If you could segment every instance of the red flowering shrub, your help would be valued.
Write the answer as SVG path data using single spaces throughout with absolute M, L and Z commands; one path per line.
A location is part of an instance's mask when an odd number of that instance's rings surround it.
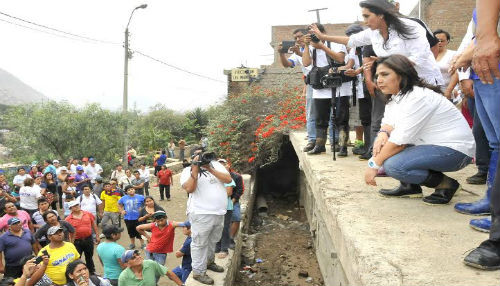
M 288 134 L 291 130 L 304 127 L 306 122 L 305 115 L 305 98 L 302 94 L 302 87 L 291 88 L 286 86 L 274 89 L 265 89 L 258 86 L 248 88 L 246 92 L 236 96 L 231 96 L 213 112 L 205 133 L 209 134 L 209 145 L 210 149 L 231 162 L 234 168 L 242 172 L 251 172 L 258 166 L 274 162 L 278 159 L 278 153 L 284 135 Z

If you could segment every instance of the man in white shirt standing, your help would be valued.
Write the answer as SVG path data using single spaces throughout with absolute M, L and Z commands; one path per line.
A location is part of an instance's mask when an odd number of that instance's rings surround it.
M 201 154 L 201 150 L 198 150 L 191 166 L 184 169 L 181 175 L 180 183 L 189 195 L 187 206 L 187 214 L 191 225 L 192 237 L 191 250 L 193 274 L 193 278 L 198 281 L 205 284 L 212 285 L 215 281 L 206 274 L 206 269 L 218 272 L 223 272 L 224 268 L 214 263 L 215 255 L 215 245 L 220 240 L 222 233 L 224 217 L 227 209 L 227 194 L 224 184 L 232 181 L 230 174 L 221 164 L 214 159 L 208 162 L 209 158 Z
M 82 194 L 78 197 L 76 199 L 79 203 L 82 210 L 87 211 L 93 214 L 96 218 L 98 217 L 102 218 L 103 212 L 103 206 L 102 202 L 99 197 L 92 193 L 90 186 L 85 186 L 84 185 Z
M 150 172 L 148 168 L 146 168 L 146 164 L 144 163 L 142 163 L 140 169 L 137 171 L 139 171 L 140 177 L 144 179 L 144 194 L 147 196 L 149 196 L 149 188 Z
M 100 176 L 103 171 L 102 167 L 98 164 L 96 163 L 95 158 L 91 158 L 93 157 L 89 158 L 89 165 L 85 167 L 85 172 L 89 177 L 91 179 L 91 183 L 93 184 L 97 183 L 95 181 L 98 176 Z

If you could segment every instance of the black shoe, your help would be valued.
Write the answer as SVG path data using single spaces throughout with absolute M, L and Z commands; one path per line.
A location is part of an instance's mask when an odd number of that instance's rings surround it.
M 347 147 L 348 146 L 344 146 L 342 147 L 341 147 L 338 153 L 338 156 L 341 157 L 346 157 L 348 156 Z
M 352 148 L 352 153 L 355 155 L 362 155 L 367 152 L 366 151 L 366 150 L 364 146 L 362 147 L 356 147 Z
M 366 161 L 364 160 L 369 160 L 372 156 L 371 150 L 370 152 L 367 152 L 359 156 L 358 155 L 359 160 Z
M 424 203 L 431 205 L 437 205 L 448 204 L 451 200 L 454 195 L 460 188 L 460 184 L 455 180 L 443 174 L 443 173 L 430 170 L 429 175 L 426 179 L 422 184 L 423 185 L 431 188 L 435 188 L 435 192 L 428 196 L 423 198 Z
M 313 155 L 320 154 L 326 152 L 326 149 L 324 145 L 320 146 L 321 145 L 316 145 L 313 149 L 306 153 L 309 155 Z
M 216 262 L 211 262 L 207 263 L 207 270 L 211 270 L 212 271 L 221 273 L 224 272 L 224 268 L 223 267 L 216 264 L 214 263 Z
M 315 146 L 315 141 L 311 141 L 309 142 L 308 142 L 306 146 L 303 148 L 303 152 L 308 152 L 312 150 Z
M 487 177 L 487 173 L 483 173 L 479 172 L 474 175 L 470 177 L 467 178 L 466 181 L 468 184 L 481 185 L 486 184 Z
M 420 198 L 423 196 L 422 193 L 422 189 L 419 185 L 400 182 L 399 186 L 393 189 L 383 189 L 379 190 L 379 193 L 384 196 L 390 197 L 409 198 Z
M 464 259 L 464 263 L 469 266 L 480 269 L 487 270 L 495 270 L 500 269 L 500 247 L 499 242 L 489 241 L 491 240 L 486 240 L 480 244 L 480 246 L 475 249 L 467 255 Z

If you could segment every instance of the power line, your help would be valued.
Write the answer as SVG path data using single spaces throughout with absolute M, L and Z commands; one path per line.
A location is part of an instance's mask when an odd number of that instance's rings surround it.
M 60 33 L 87 40 L 106 44 L 121 45 L 121 43 L 113 42 L 110 41 L 97 39 L 72 33 L 61 30 L 44 25 L 40 24 L 30 21 L 14 16 L 8 14 L 0 11 L 0 14 L 16 20 L 20 21 L 36 26 L 40 27 Z
M 203 75 L 189 71 L 184 69 L 165 62 L 143 53 L 137 50 L 131 50 L 131 51 L 150 59 L 154 61 L 158 62 L 162 64 L 170 67 L 177 70 L 196 76 L 207 79 L 213 81 L 226 84 L 226 82 L 224 81 L 213 78 Z

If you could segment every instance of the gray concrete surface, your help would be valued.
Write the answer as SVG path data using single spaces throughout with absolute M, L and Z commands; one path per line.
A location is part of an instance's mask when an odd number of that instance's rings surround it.
M 378 195 L 378 189 L 397 186 L 398 182 L 391 178 L 377 178 L 378 187 L 367 186 L 364 182 L 364 172 L 367 163 L 352 155 L 332 161 L 331 153 L 313 156 L 306 155 L 301 150 L 306 143 L 304 132 L 294 132 L 290 137 L 303 171 L 302 186 L 304 204 L 308 210 L 308 217 L 316 243 L 322 246 L 316 250 L 326 285 L 408 285 L 498 285 L 500 281 L 500 271 L 489 272 L 477 270 L 464 265 L 462 261 L 467 253 L 488 237 L 487 234 L 474 231 L 468 226 L 469 220 L 476 217 L 459 214 L 453 210 L 454 203 L 464 201 L 468 202 L 476 200 L 484 194 L 485 186 L 474 186 L 465 183 L 465 178 L 477 172 L 475 166 L 471 165 L 461 171 L 447 174 L 457 179 L 468 192 L 462 191 L 455 196 L 449 205 L 439 206 L 428 206 L 419 199 L 407 199 L 385 198 Z M 430 194 L 432 190 L 424 188 L 424 194 Z

